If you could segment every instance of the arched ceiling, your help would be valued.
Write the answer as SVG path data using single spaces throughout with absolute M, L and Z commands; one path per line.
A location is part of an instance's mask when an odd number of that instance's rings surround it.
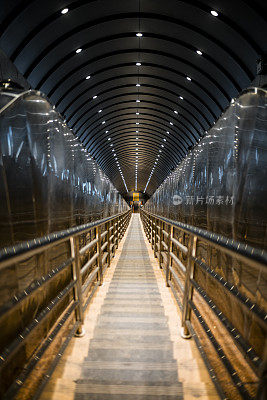
M 79 0 L 75 1 L 35 0 L 1 0 L 0 14 L 1 24 L 1 39 L 0 46 L 34 88 L 43 91 L 66 119 L 69 126 L 99 163 L 121 193 L 135 189 L 151 195 L 165 178 L 220 115 L 234 97 L 253 80 L 256 74 L 256 61 L 266 50 L 266 3 L 259 0 L 183 0 Z

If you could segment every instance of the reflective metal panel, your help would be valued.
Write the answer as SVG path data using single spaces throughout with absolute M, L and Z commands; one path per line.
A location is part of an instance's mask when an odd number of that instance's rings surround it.
M 66 125 L 60 116 L 44 97 L 35 92 L 31 91 L 19 97 L 0 114 L 0 248 L 46 235 L 50 233 L 110 216 L 127 210 L 128 206 L 97 164 L 85 150 Z M 1 270 L 0 279 L 0 343 L 0 354 L 4 352 L 6 348 L 28 325 L 72 280 L 71 264 L 60 271 L 50 284 L 40 288 L 20 302 L 16 308 L 6 309 L 12 301 L 33 288 L 39 280 L 43 280 L 57 267 L 71 257 L 69 242 L 67 241 L 15 265 Z M 20 347 L 5 369 L 0 382 L 0 397 L 31 357 L 36 348 L 44 339 L 57 319 L 71 302 L 73 297 L 70 292 L 26 341 Z M 0 106 L 7 105 L 12 98 L 0 92 Z M 81 238 L 81 246 L 90 240 L 90 234 Z
M 267 91 L 256 88 L 252 88 L 241 94 L 228 108 L 213 127 L 176 169 L 163 183 L 145 205 L 145 209 L 155 214 L 211 231 L 260 249 L 267 249 L 267 131 L 266 126 L 267 114 L 266 109 Z M 260 271 L 251 268 L 246 264 L 215 249 L 201 240 L 197 241 L 196 255 L 224 279 L 236 287 L 246 298 L 250 299 L 263 309 L 267 311 L 267 272 L 264 268 Z M 229 320 L 247 342 L 254 348 L 258 355 L 264 359 L 266 340 L 263 330 L 253 318 L 247 316 L 241 306 L 233 298 L 228 296 L 199 268 L 195 267 L 195 280 L 203 288 L 210 298 Z M 174 237 L 186 246 L 188 242 L 188 237 L 174 230 Z M 182 255 L 176 254 L 183 261 Z
M 242 94 L 236 101 L 232 102 L 230 106 L 217 122 L 169 177 L 165 180 L 145 206 L 147 210 L 166 217 L 213 231 L 260 248 L 266 248 L 267 199 L 267 148 L 266 121 L 267 117 L 266 106 L 266 90 L 254 88 Z

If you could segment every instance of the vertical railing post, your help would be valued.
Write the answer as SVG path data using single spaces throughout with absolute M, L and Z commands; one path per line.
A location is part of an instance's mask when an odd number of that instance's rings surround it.
M 74 297 L 75 301 L 78 301 L 78 306 L 76 309 L 76 319 L 79 323 L 79 325 L 76 334 L 77 337 L 82 337 L 86 333 L 83 327 L 84 319 L 83 305 L 82 288 L 82 282 L 80 262 L 79 245 L 79 236 L 75 237 L 71 237 L 70 242 L 71 256 L 74 260 L 72 264 L 72 271 L 73 279 L 77 281 L 74 287 Z
M 120 240 L 121 240 L 123 236 L 123 230 L 124 222 L 124 218 L 123 214 L 120 218 Z
M 156 258 L 157 242 L 157 220 L 155 216 L 154 219 L 154 224 L 155 222 L 154 229 L 154 257 Z
M 110 266 L 111 260 L 111 256 L 110 252 L 111 254 L 110 247 L 110 221 L 108 221 L 106 225 L 107 235 L 107 246 L 108 258 L 107 256 L 108 260 L 108 266 Z
M 120 218 L 120 226 L 119 224 L 120 228 L 120 241 L 122 237 L 123 225 L 123 217 L 122 216 L 118 217 Z
M 125 229 L 124 231 L 125 225 L 125 215 L 123 215 L 122 218 L 121 235 L 121 240 L 123 238 L 124 234 Z
M 116 232 L 115 234 L 116 230 L 116 218 L 114 218 L 113 223 L 113 232 L 112 230 L 113 236 L 113 251 L 115 257 L 116 243 Z
M 196 251 L 197 237 L 191 234 L 189 238 L 188 249 L 188 254 L 186 274 L 185 281 L 184 295 L 183 299 L 182 316 L 182 321 L 181 336 L 186 339 L 190 338 L 191 336 L 186 323 L 186 322 L 191 320 L 191 308 L 188 301 L 192 299 L 193 292 L 193 288 L 191 280 L 194 276 L 194 264 L 195 264 L 193 259 L 196 255 Z
M 116 234 L 115 239 L 115 249 L 118 249 L 118 237 L 119 233 L 118 224 L 118 217 L 116 218 L 115 229 Z
M 152 247 L 153 237 L 153 220 L 151 216 L 149 216 L 150 232 L 150 241 Z
M 155 241 L 155 218 L 153 217 L 151 217 L 152 221 L 152 248 L 154 251 Z
M 118 238 L 117 244 L 119 244 L 120 238 L 120 217 L 118 217 L 117 222 L 117 240 Z
M 168 238 L 167 247 L 168 245 L 167 251 L 167 255 L 166 272 L 166 286 L 169 287 L 170 272 L 169 269 L 171 258 L 170 251 L 171 253 L 172 247 L 172 240 L 171 240 L 173 236 L 173 227 L 174 226 L 170 225 L 168 234 Z
M 102 257 L 102 253 L 101 244 L 102 242 L 101 237 L 102 225 L 98 225 L 100 226 L 97 226 L 96 231 L 98 240 L 97 243 L 98 260 L 99 274 L 99 284 L 102 285 L 103 281 L 103 274 Z
M 162 238 L 163 232 L 162 234 L 163 227 L 163 223 L 160 219 L 159 224 L 159 266 L 161 270 L 162 268 L 162 250 L 163 252 L 162 243 Z

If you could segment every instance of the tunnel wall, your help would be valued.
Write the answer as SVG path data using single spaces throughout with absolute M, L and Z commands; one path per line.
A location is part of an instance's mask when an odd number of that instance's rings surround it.
M 204 229 L 248 244 L 254 247 L 266 250 L 267 244 L 267 155 L 266 108 L 267 92 L 262 89 L 252 88 L 241 94 L 239 98 L 232 102 L 216 123 L 167 179 L 163 183 L 145 205 L 145 209 L 155 214 Z M 263 310 L 267 311 L 267 268 L 255 269 L 209 245 L 199 238 L 197 242 L 196 256 L 226 281 L 237 288 L 239 292 Z M 249 349 L 250 345 L 260 359 L 265 360 L 266 338 L 265 331 L 252 314 L 247 313 L 237 300 L 225 292 L 217 282 L 207 274 L 195 262 L 194 269 L 194 279 L 242 337 Z M 213 312 L 204 303 L 194 290 L 194 298 L 211 331 L 223 347 L 227 341 L 223 328 L 219 330 L 220 322 L 211 323 L 214 319 Z M 247 378 L 252 381 L 256 379 L 242 357 L 237 361 L 233 359 L 234 354 L 239 354 L 236 348 L 229 346 L 231 352 L 229 357 L 235 365 L 240 365 L 240 377 L 248 370 Z M 173 233 L 174 237 L 186 246 L 190 237 L 177 228 Z M 186 256 L 177 250 L 173 250 L 178 258 L 186 265 Z M 177 274 L 184 284 L 186 276 L 174 265 Z M 206 338 L 202 344 L 205 349 L 211 347 Z M 216 367 L 217 357 L 211 356 L 212 365 Z M 248 386 L 254 396 L 256 384 Z M 217 370 L 218 376 L 224 376 L 223 370 Z
M 247 91 L 234 101 L 216 123 L 174 171 L 161 185 L 145 205 L 146 210 L 165 217 L 209 230 L 262 249 L 267 249 L 266 227 L 267 223 L 267 174 L 266 97 L 266 90 L 256 88 Z
M 58 113 L 51 106 L 45 98 L 33 94 L 18 101 L 0 116 L 0 161 L 0 185 L 1 189 L 0 208 L 0 248 L 9 245 L 25 240 L 29 240 L 52 232 L 88 222 L 121 212 L 127 209 L 127 205 L 113 185 L 90 155 L 86 151 L 64 122 Z
M 17 100 L 0 115 L 0 248 L 46 235 L 53 232 L 62 230 L 126 211 L 129 207 L 98 165 L 86 151 L 45 97 L 32 92 Z M 72 280 L 72 271 L 71 264 L 56 275 L 53 279 L 49 280 L 49 274 L 71 257 L 70 242 L 66 241 L 24 261 L 0 270 L 0 358 L 10 347 L 17 338 L 29 325 Z M 23 343 L 5 365 L 0 377 L 0 397 L 15 385 L 15 381 L 32 358 L 42 342 L 65 311 L 73 303 L 73 295 L 71 291 L 48 317 L 42 321 Z M 75 316 L 71 315 L 62 334 L 56 337 L 47 354 L 34 371 L 35 377 L 31 376 L 25 398 L 30 398 L 31 384 L 38 388 L 38 380 L 44 373 L 46 367 L 54 358 L 58 350 L 75 324 Z M 0 97 L 0 109 L 14 98 L 1 92 Z M 91 241 L 93 233 L 80 235 L 80 247 Z M 38 287 L 38 282 L 48 280 L 48 284 Z M 13 308 L 14 299 L 24 299 Z M 84 281 L 92 270 L 88 268 L 88 273 L 83 276 Z M 88 259 L 88 255 L 81 260 L 84 264 Z M 34 290 L 33 294 L 25 297 L 25 293 L 30 293 Z M 6 394 L 7 398 L 13 398 L 11 394 Z

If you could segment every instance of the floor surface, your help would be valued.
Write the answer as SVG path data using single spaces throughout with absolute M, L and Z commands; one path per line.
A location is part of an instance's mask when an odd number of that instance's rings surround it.
M 163 273 L 159 268 L 142 229 L 139 214 L 133 214 L 129 228 L 105 277 L 103 286 L 99 288 L 88 310 L 85 323 L 86 335 L 82 338 L 73 338 L 67 350 L 42 394 L 41 399 L 80 400 L 162 400 L 219 399 L 193 340 L 185 340 L 179 337 L 180 321 L 178 311 L 169 289 L 165 287 Z

